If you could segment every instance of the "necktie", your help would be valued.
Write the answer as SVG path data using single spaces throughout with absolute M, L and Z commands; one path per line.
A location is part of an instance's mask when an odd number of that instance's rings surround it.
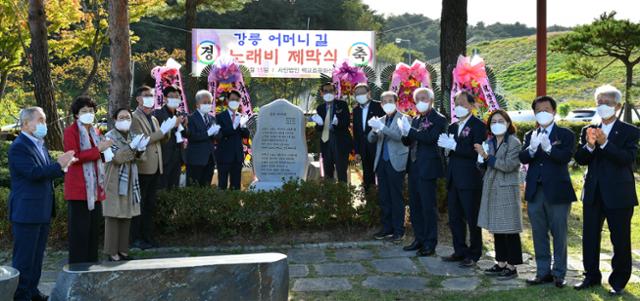
M 389 161 L 390 158 L 389 155 L 388 147 L 386 141 L 387 143 L 387 137 L 385 136 L 383 143 L 383 157 L 384 161 Z M 388 127 L 391 125 L 391 121 L 393 120 L 393 117 L 386 116 L 385 126 Z
M 330 105 L 327 109 L 326 115 L 325 116 L 323 128 L 321 138 L 322 142 L 325 143 L 329 140 L 329 134 L 331 119 L 331 107 Z

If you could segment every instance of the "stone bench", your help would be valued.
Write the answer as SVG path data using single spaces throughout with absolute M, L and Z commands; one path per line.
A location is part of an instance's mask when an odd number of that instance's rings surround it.
M 0 266 L 0 300 L 12 300 L 18 285 L 19 275 L 20 275 L 19 271 L 11 267 L 5 266 Z
M 181 301 L 212 300 L 287 300 L 289 282 L 287 256 L 279 253 L 258 253 L 253 254 L 135 260 L 126 262 L 107 262 L 99 265 L 83 264 L 66 265 L 58 276 L 55 287 L 51 295 L 51 300 L 126 300 L 130 301 L 143 300 L 177 300 Z

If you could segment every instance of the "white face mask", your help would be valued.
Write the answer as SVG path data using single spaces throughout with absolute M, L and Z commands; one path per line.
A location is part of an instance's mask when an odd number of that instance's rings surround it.
M 461 119 L 465 117 L 469 114 L 469 110 L 467 108 L 457 105 L 454 109 L 455 114 L 458 119 Z
M 167 102 L 167 106 L 170 108 L 174 109 L 178 107 L 179 106 L 181 101 L 180 98 L 168 98 Z
M 335 99 L 335 95 L 330 93 L 325 93 L 327 94 L 324 94 L 323 98 L 325 101 L 326 102 L 331 102 Z
M 430 107 L 430 103 L 426 103 L 426 102 L 419 101 L 416 105 L 416 109 L 421 113 L 426 112 Z
M 396 111 L 396 105 L 393 103 L 386 103 L 383 105 L 383 109 L 386 114 L 391 114 Z
M 210 104 L 201 104 L 198 109 L 202 114 L 208 114 L 212 109 L 212 105 Z
M 363 105 L 367 103 L 368 101 L 368 96 L 365 94 L 361 94 L 363 95 L 357 95 L 355 98 L 358 103 Z
M 228 105 L 230 109 L 235 111 L 236 110 L 238 109 L 240 103 L 237 101 L 229 101 Z
M 116 129 L 117 129 L 121 131 L 129 131 L 131 124 L 131 120 L 118 120 L 120 121 L 116 121 L 115 124 Z
M 95 116 L 93 113 L 84 113 L 80 115 L 79 115 L 78 119 L 79 119 L 81 123 L 86 124 L 92 124 L 94 120 Z
M 494 123 L 490 125 L 491 129 L 491 132 L 495 135 L 502 135 L 507 132 L 507 127 L 505 124 L 501 123 Z
M 535 117 L 538 124 L 542 126 L 546 126 L 552 123 L 554 119 L 554 115 L 550 113 L 546 112 L 543 111 L 536 114 Z
M 597 112 L 599 116 L 603 119 L 608 119 L 612 117 L 615 113 L 616 111 L 615 107 L 613 107 L 606 105 L 602 104 L 604 105 L 599 105 L 597 108 Z
M 143 97 L 143 106 L 147 108 L 153 108 L 155 103 L 154 98 L 155 97 L 149 96 L 145 97 Z

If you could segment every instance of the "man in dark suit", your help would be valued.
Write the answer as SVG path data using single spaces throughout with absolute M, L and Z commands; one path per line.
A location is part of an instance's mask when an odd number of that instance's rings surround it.
M 215 164 L 215 149 L 214 140 L 220 129 L 220 126 L 216 124 L 216 120 L 211 114 L 213 97 L 209 91 L 202 90 L 197 92 L 195 96 L 196 106 L 196 112 L 192 113 L 189 119 L 189 127 L 186 132 L 189 142 L 186 149 L 187 181 L 188 185 L 210 186 L 214 172 Z
M 402 121 L 403 143 L 411 148 L 408 165 L 410 202 L 410 216 L 415 238 L 411 244 L 402 248 L 406 251 L 417 251 L 417 256 L 430 256 L 434 254 L 437 244 L 438 222 L 436 193 L 437 187 L 437 179 L 444 176 L 441 154 L 437 144 L 440 135 L 445 132 L 447 124 L 446 118 L 433 108 L 434 92 L 428 88 L 419 88 L 414 91 L 414 98 L 419 115 L 410 122 L 406 119 Z
M 323 84 L 320 88 L 320 94 L 325 102 L 316 108 L 316 114 L 312 116 L 312 121 L 316 122 L 316 132 L 320 138 L 321 142 L 321 151 L 323 163 L 324 179 L 333 179 L 335 170 L 337 173 L 338 180 L 342 182 L 347 182 L 347 178 L 348 158 L 352 148 L 352 138 L 349 132 L 350 120 L 350 115 L 348 106 L 346 102 L 335 99 L 335 88 L 331 82 Z
M 47 296 L 43 295 L 37 288 L 41 274 L 44 251 L 46 246 L 51 219 L 55 214 L 55 200 L 53 179 L 64 176 L 63 170 L 77 160 L 74 156 L 74 151 L 68 151 L 62 155 L 55 161 L 51 158 L 43 140 L 47 132 L 46 117 L 42 109 L 38 107 L 31 107 L 22 110 L 20 116 L 21 128 L 22 132 L 14 141 L 10 147 L 8 155 L 11 180 L 11 190 L 9 198 L 9 217 L 12 224 L 13 244 L 13 253 L 12 264 L 20 273 L 18 287 L 14 296 L 14 300 L 47 300 Z
M 182 134 L 187 127 L 188 121 L 182 112 L 176 111 L 182 102 L 181 97 L 181 92 L 177 87 L 170 86 L 163 89 L 164 104 L 161 108 L 154 111 L 153 114 L 160 124 L 176 115 L 181 125 L 171 130 L 172 138 L 161 144 L 162 151 L 163 173 L 160 177 L 159 184 L 159 189 L 172 189 L 178 187 L 181 173 L 183 142 Z
M 595 95 L 598 107 L 597 111 L 602 120 L 601 125 L 583 127 L 579 148 L 574 156 L 579 165 L 588 165 L 582 197 L 583 205 L 583 262 L 585 270 L 585 279 L 574 287 L 578 290 L 600 285 L 602 276 L 599 269 L 601 232 L 605 218 L 609 227 L 611 241 L 613 246 L 612 272 L 608 280 L 612 288 L 610 292 L 614 296 L 622 293 L 631 275 L 632 267 L 631 240 L 630 242 L 631 224 L 634 208 L 638 204 L 633 171 L 638 150 L 639 128 L 616 119 L 616 111 L 621 108 L 621 92 L 612 86 L 606 85 L 597 89 Z
M 367 139 L 367 134 L 371 131 L 371 127 L 366 122 L 373 117 L 381 117 L 385 115 L 379 102 L 371 100 L 370 89 L 368 85 L 363 83 L 356 86 L 354 91 L 356 100 L 359 104 L 353 110 L 353 126 L 354 146 L 357 159 L 361 159 L 363 172 L 363 186 L 366 192 L 372 185 L 375 185 L 375 173 L 373 168 L 376 151 L 376 143 L 370 143 Z
M 474 148 L 474 144 L 480 144 L 487 139 L 487 131 L 484 122 L 473 115 L 475 99 L 470 93 L 464 91 L 458 93 L 455 97 L 455 115 L 458 121 L 450 126 L 447 134 L 442 134 L 438 140 L 438 146 L 444 148 L 449 158 L 447 174 L 449 224 L 452 234 L 454 250 L 453 254 L 442 259 L 449 262 L 460 262 L 460 267 L 473 267 L 482 255 L 482 241 L 481 230 L 477 225 L 477 219 L 481 200 L 482 180 L 482 174 L 476 165 L 477 155 Z M 468 226 L 470 244 L 468 247 L 466 236 Z
M 220 127 L 220 131 L 217 135 L 218 145 L 216 157 L 218 161 L 218 184 L 220 189 L 225 190 L 229 187 L 235 190 L 239 190 L 241 183 L 241 174 L 244 161 L 243 138 L 249 138 L 250 134 L 247 128 L 248 116 L 237 113 L 240 103 L 241 96 L 238 91 L 234 90 L 228 94 L 228 109 L 216 115 L 216 119 Z
M 567 243 L 568 219 L 572 202 L 576 201 L 576 196 L 571 182 L 568 165 L 572 158 L 575 147 L 575 135 L 571 130 L 561 127 L 554 123 L 557 105 L 554 99 L 548 96 L 540 96 L 533 101 L 532 108 L 536 114 L 538 128 L 526 133 L 523 148 L 519 155 L 521 163 L 529 165 L 526 178 L 525 199 L 528 203 L 527 209 L 532 230 L 537 270 L 536 277 L 526 281 L 530 285 L 554 282 L 556 287 L 561 288 L 566 285 L 565 279 L 567 267 Z M 551 255 L 548 235 L 549 231 L 553 237 L 553 270 L 551 270 Z

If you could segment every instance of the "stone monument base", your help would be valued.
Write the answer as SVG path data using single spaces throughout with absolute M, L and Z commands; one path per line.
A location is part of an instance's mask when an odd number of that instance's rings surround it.
M 164 300 L 194 301 L 207 300 L 287 300 L 289 282 L 287 256 L 279 253 L 259 253 L 253 254 L 137 260 L 118 262 L 107 262 L 99 265 L 83 264 L 66 265 L 58 277 L 50 300 L 125 300 L 129 301 Z

